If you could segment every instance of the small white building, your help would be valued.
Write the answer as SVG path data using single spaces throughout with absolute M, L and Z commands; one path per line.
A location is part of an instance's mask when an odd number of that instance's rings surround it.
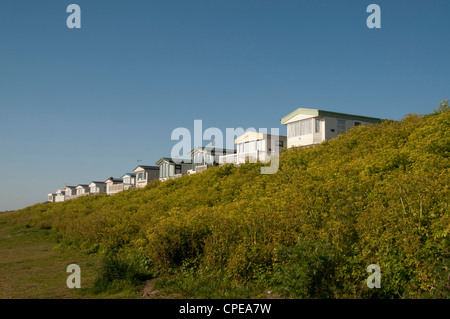
M 242 164 L 248 162 L 256 163 L 257 161 L 266 162 L 270 161 L 271 156 L 278 155 L 281 148 L 286 147 L 287 137 L 282 135 L 275 135 L 252 131 L 248 131 L 235 139 L 235 143 L 237 146 L 237 150 L 236 154 L 220 156 L 219 161 L 220 165 L 229 163 L 236 164 Z
M 61 202 L 65 201 L 65 191 L 60 189 L 58 189 L 55 194 L 55 197 L 54 202 Z
M 54 193 L 49 193 L 48 196 L 48 202 L 54 203 L 55 201 L 56 194 Z
M 338 136 L 338 134 L 347 130 L 355 126 L 381 123 L 381 119 L 377 118 L 355 115 L 305 108 L 299 108 L 281 119 L 281 124 L 287 125 L 287 148 L 293 147 L 314 145 Z
M 90 195 L 95 195 L 103 193 L 106 193 L 106 184 L 105 182 L 93 181 L 89 184 L 89 191 Z
M 76 197 L 86 196 L 89 195 L 89 185 L 83 184 L 78 184 L 76 188 Z
M 124 190 L 133 189 L 136 187 L 136 174 L 134 173 L 125 173 L 121 178 L 123 181 L 123 186 Z
M 121 179 L 111 177 L 104 182 L 106 185 L 106 194 L 108 195 L 112 195 L 123 191 L 123 180 Z
M 182 162 L 178 163 L 174 162 L 171 158 L 162 158 L 155 164 L 159 166 L 159 178 L 162 182 L 168 179 L 173 179 L 181 177 L 182 175 L 186 175 L 188 171 L 192 168 L 192 163 L 186 163 Z
M 133 171 L 135 175 L 135 187 L 137 188 L 141 188 L 145 187 L 148 183 L 158 178 L 159 178 L 160 167 L 156 166 L 141 165 L 136 167 Z
M 193 174 L 202 172 L 208 168 L 212 166 L 218 166 L 219 164 L 220 157 L 228 154 L 229 155 L 235 154 L 237 150 L 230 150 L 218 148 L 210 147 L 196 147 L 187 155 L 191 155 L 192 165 L 192 169 L 188 169 L 188 174 Z
M 64 188 L 65 196 L 65 200 L 67 200 L 72 199 L 76 197 L 76 186 L 65 186 Z

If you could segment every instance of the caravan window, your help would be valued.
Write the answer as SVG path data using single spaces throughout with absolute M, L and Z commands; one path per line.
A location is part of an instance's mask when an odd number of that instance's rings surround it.
M 312 119 L 305 119 L 292 123 L 288 124 L 288 133 L 289 137 L 293 137 L 300 136 L 313 133 L 312 132 Z
M 255 152 L 256 150 L 256 141 L 250 141 L 252 142 L 248 142 L 248 152 Z
M 346 130 L 346 127 L 345 120 L 338 120 L 338 133 L 340 133 Z
M 321 120 L 319 119 L 315 119 L 315 133 L 320 133 L 321 129 Z

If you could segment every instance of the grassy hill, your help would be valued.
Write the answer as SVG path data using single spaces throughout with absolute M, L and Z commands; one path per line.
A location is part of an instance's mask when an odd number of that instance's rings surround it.
M 272 296 L 298 298 L 449 298 L 450 231 L 449 200 L 450 112 L 447 100 L 433 113 L 425 116 L 410 114 L 401 121 L 385 121 L 380 125 L 355 127 L 336 138 L 312 148 L 288 149 L 281 154 L 279 171 L 272 175 L 260 175 L 260 164 L 246 164 L 239 167 L 225 166 L 209 169 L 203 173 L 162 183 L 156 181 L 144 189 L 126 191 L 113 196 L 98 195 L 55 204 L 38 204 L 0 217 L 8 222 L 51 230 L 57 235 L 61 245 L 84 248 L 104 256 L 104 266 L 97 283 L 98 288 L 105 289 L 118 280 L 139 285 L 147 273 L 162 278 L 155 283 L 157 288 L 191 297 L 267 297 L 267 290 L 273 291 Z M 365 283 L 369 274 L 366 270 L 371 263 L 381 267 L 381 289 L 369 289 Z

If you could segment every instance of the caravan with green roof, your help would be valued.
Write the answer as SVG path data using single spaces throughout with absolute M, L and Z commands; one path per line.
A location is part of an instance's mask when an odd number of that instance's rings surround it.
M 333 112 L 325 111 L 317 109 L 299 108 L 280 120 L 282 124 L 287 126 L 287 148 L 314 145 L 338 136 L 338 134 L 349 129 L 354 126 L 381 123 L 381 119 L 377 118 Z

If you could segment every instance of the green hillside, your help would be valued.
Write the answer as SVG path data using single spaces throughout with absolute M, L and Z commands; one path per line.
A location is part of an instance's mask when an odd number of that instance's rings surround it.
M 449 230 L 450 132 L 450 109 L 445 100 L 434 113 L 425 116 L 410 114 L 400 121 L 385 121 L 379 125 L 354 127 L 337 138 L 314 147 L 284 150 L 281 155 L 279 171 L 272 175 L 260 175 L 260 164 L 247 164 L 235 167 L 229 165 L 210 169 L 202 173 L 162 183 L 158 181 L 143 189 L 126 191 L 113 196 L 98 195 L 55 204 L 38 204 L 0 217 L 9 222 L 53 230 L 64 246 L 81 247 L 105 256 L 105 265 L 122 268 L 124 276 L 111 274 L 111 269 L 102 273 L 103 287 L 118 279 L 139 281 L 138 274 L 149 273 L 161 279 L 157 283 L 157 288 L 191 297 L 267 297 L 266 292 L 273 291 L 273 296 L 299 298 L 450 298 L 449 276 L 450 254 Z M 369 273 L 365 270 L 372 263 L 381 267 L 381 288 L 368 289 L 366 282 Z

